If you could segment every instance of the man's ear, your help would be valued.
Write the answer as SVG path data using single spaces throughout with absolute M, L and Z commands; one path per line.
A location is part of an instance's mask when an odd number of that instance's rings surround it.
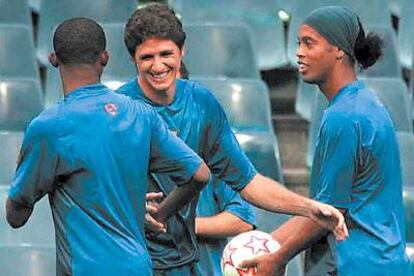
M 344 51 L 339 48 L 335 48 L 338 49 L 335 51 L 337 51 L 336 55 L 336 59 L 338 60 L 342 60 L 346 54 L 345 53 Z
M 104 50 L 101 54 L 99 58 L 99 60 L 102 66 L 105 67 L 107 64 L 109 60 L 109 52 L 106 50 Z
M 59 61 L 55 52 L 51 52 L 50 54 L 49 52 L 48 58 L 49 62 L 53 67 L 57 68 L 59 65 Z

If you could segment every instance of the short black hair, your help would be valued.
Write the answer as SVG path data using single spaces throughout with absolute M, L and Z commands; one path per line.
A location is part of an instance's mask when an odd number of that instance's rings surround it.
M 94 64 L 97 60 L 99 56 L 106 48 L 106 40 L 104 32 L 101 26 L 92 19 L 80 17 L 77 17 L 66 20 L 59 25 L 54 33 L 53 42 L 53 47 L 58 59 L 64 64 Z
M 124 42 L 130 54 L 133 58 L 137 47 L 148 39 L 153 37 L 163 39 L 172 40 L 181 50 L 184 44 L 186 36 L 181 22 L 178 18 L 173 10 L 167 5 L 159 3 L 150 3 L 136 10 L 129 19 L 125 27 L 124 36 Z

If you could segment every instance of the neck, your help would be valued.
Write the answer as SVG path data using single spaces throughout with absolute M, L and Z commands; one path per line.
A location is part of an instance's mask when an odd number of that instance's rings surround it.
M 91 65 L 78 65 L 74 66 L 63 65 L 59 66 L 60 70 L 61 78 L 64 94 L 67 95 L 80 87 L 93 84 L 100 82 L 100 77 L 101 73 L 97 68 Z
M 353 82 L 357 79 L 355 71 L 353 67 L 347 66 L 345 67 L 340 67 L 336 69 L 338 70 L 333 70 L 329 76 L 327 77 L 325 81 L 318 84 L 319 88 L 323 93 L 328 100 L 329 101 L 337 95 L 341 88 Z
M 176 85 L 175 82 L 166 90 L 155 90 L 142 79 L 138 77 L 137 81 L 145 96 L 153 102 L 162 105 L 168 105 L 172 103 L 174 99 L 175 95 L 175 89 Z

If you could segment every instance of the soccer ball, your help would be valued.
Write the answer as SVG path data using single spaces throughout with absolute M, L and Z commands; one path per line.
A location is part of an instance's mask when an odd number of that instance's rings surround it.
M 243 269 L 238 266 L 243 261 L 268 253 L 272 253 L 276 251 L 280 248 L 280 244 L 276 241 L 272 239 L 271 235 L 261 231 L 254 230 L 240 234 L 229 241 L 224 250 L 221 261 L 221 268 L 224 276 L 239 276 L 256 275 L 256 268 Z

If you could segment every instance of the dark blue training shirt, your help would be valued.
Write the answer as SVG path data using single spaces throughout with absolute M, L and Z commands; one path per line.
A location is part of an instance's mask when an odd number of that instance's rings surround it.
M 239 190 L 243 189 L 257 173 L 254 167 L 242 151 L 230 127 L 223 109 L 208 89 L 194 82 L 180 79 L 176 80 L 176 86 L 175 97 L 172 103 L 168 105 L 160 105 L 147 98 L 139 86 L 136 78 L 116 91 L 152 105 L 167 124 L 169 129 L 176 133 L 178 137 L 203 158 L 216 178 L 226 182 L 234 189 Z M 194 223 L 196 214 L 197 197 L 177 215 L 168 220 L 167 227 L 167 233 L 156 236 L 147 235 L 147 243 L 155 269 L 168 269 L 192 263 L 198 259 L 197 242 Z M 161 191 L 168 194 L 176 184 L 172 176 L 168 174 L 156 174 L 151 176 L 152 182 L 151 191 Z M 244 211 L 237 215 L 247 221 L 251 222 L 250 213 Z M 215 185 L 210 183 L 207 185 Z M 252 208 L 248 206 L 244 208 Z
M 154 110 L 149 106 L 113 92 L 101 84 L 95 84 L 76 89 L 56 105 L 42 113 L 29 124 L 22 147 L 22 156 L 9 192 L 10 198 L 23 205 L 32 206 L 48 192 L 56 231 L 57 257 L 57 275 L 152 275 L 152 264 L 145 245 L 144 230 L 145 198 L 148 187 L 148 170 L 155 172 L 168 172 L 178 185 L 188 182 L 203 161 L 170 132 Z
M 402 199 L 402 185 L 400 161 L 397 140 L 392 121 L 386 109 L 372 92 L 368 90 L 362 82 L 356 81 L 342 88 L 330 102 L 323 116 L 312 169 L 311 182 L 311 196 L 318 200 L 346 210 L 347 221 L 350 232 L 349 238 L 342 242 L 335 242 L 331 234 L 328 239 L 327 256 L 331 256 L 337 260 L 317 259 L 318 254 L 312 254 L 313 261 L 310 266 L 313 271 L 311 275 L 325 275 L 319 270 L 322 266 L 331 271 L 337 269 L 339 275 L 410 275 L 408 258 L 405 253 L 405 237 L 404 214 Z M 314 245 L 314 253 L 320 250 L 320 245 Z

